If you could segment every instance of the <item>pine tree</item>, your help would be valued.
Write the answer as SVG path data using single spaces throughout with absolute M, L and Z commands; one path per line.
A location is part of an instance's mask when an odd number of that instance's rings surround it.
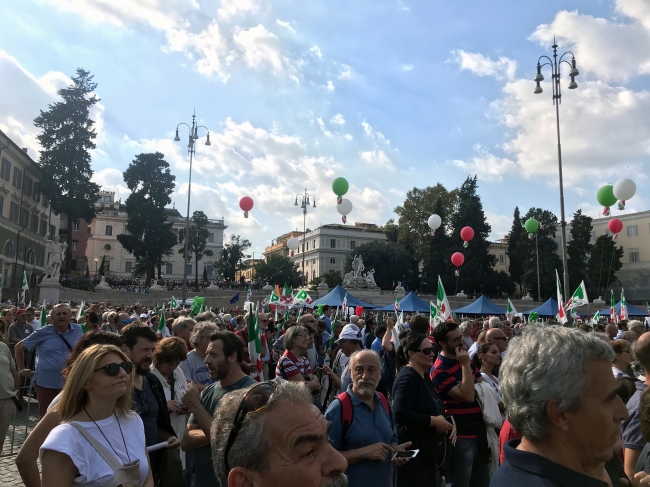
M 37 136 L 42 148 L 38 163 L 41 173 L 39 191 L 49 199 L 53 209 L 67 216 L 67 228 L 72 229 L 74 221 L 81 219 L 91 221 L 95 216 L 94 205 L 98 198 L 99 185 L 91 181 L 93 175 L 90 151 L 96 148 L 94 141 L 96 134 L 93 121 L 89 116 L 90 110 L 99 100 L 93 93 L 97 86 L 89 72 L 78 68 L 70 86 L 56 91 L 63 100 L 49 105 L 47 111 L 41 110 L 39 116 L 35 118 L 34 125 L 43 131 Z M 64 272 L 69 273 L 72 260 L 72 231 L 66 232 L 66 268 Z
M 605 234 L 597 238 L 593 246 L 588 260 L 587 273 L 589 277 L 589 284 L 587 287 L 592 296 L 606 296 L 609 284 L 613 283 L 616 278 L 615 272 L 619 270 L 622 266 L 621 260 L 624 254 L 623 246 L 616 247 L 616 241 L 609 235 Z
M 534 218 L 540 223 L 536 238 L 539 251 L 539 256 L 541 291 L 542 301 L 556 295 L 556 287 L 555 270 L 562 275 L 562 262 L 558 252 L 558 246 L 555 240 L 555 236 L 558 224 L 557 217 L 552 212 L 538 208 L 531 208 L 524 217 L 524 221 L 530 218 Z M 533 297 L 538 298 L 537 267 L 535 237 L 526 244 L 528 250 L 525 268 L 526 270 L 523 280 L 524 285 L 528 288 Z M 527 238 L 527 234 L 523 233 L 522 240 Z
M 587 274 L 589 256 L 594 248 L 591 243 L 592 223 L 592 218 L 582 214 L 582 210 L 578 209 L 573 216 L 571 223 L 571 235 L 572 239 L 567 243 L 567 252 L 569 263 L 568 267 L 569 273 L 570 293 L 586 278 Z
M 187 262 L 193 256 L 195 260 L 195 279 L 198 283 L 198 264 L 204 256 L 212 256 L 213 252 L 207 248 L 207 243 L 209 235 L 208 225 L 209 221 L 204 212 L 200 211 L 194 211 L 189 228 L 188 253 L 188 257 Z M 179 231 L 178 239 L 179 243 L 183 245 L 185 238 L 185 227 Z M 184 244 L 179 250 L 180 254 L 184 255 L 185 249 Z
M 437 292 L 438 282 L 438 275 L 445 282 L 449 284 L 453 279 L 453 273 L 452 266 L 450 262 L 450 256 L 452 252 L 450 246 L 450 238 L 448 234 L 448 222 L 442 198 L 438 198 L 433 212 L 441 217 L 441 226 L 436 230 L 435 235 L 428 235 L 428 248 L 426 256 L 422 259 L 423 265 L 422 271 L 423 289 L 434 294 Z
M 525 266 L 527 245 L 526 242 L 526 233 L 523 227 L 524 223 L 520 217 L 520 211 L 517 206 L 514 211 L 512 227 L 508 239 L 508 248 L 507 252 L 508 260 L 508 269 L 510 276 L 514 282 L 521 285 Z

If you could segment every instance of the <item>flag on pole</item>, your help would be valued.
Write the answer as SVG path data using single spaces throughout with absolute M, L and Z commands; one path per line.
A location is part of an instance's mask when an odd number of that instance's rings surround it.
M 47 325 L 47 317 L 46 304 L 45 299 L 42 305 L 40 314 L 38 328 L 39 328 L 43 327 Z
M 285 282 L 283 286 L 282 294 L 280 298 L 280 300 L 281 304 L 287 306 L 292 304 L 292 293 L 290 288 L 286 282 Z
M 166 319 L 165 308 L 163 307 L 160 312 L 160 316 L 157 330 L 157 334 L 161 335 L 162 338 L 165 338 L 171 336 L 170 332 L 166 325 Z
M 429 330 L 430 334 L 432 334 L 435 328 L 435 318 L 437 313 L 437 309 L 433 301 L 430 301 L 430 321 L 429 319 L 430 325 Z
M 177 309 L 179 307 L 177 302 L 176 298 L 172 296 L 171 299 L 171 303 L 170 307 L 173 309 Z
M 76 319 L 78 323 L 80 319 L 80 318 L 84 316 L 85 314 L 85 302 L 83 299 L 77 313 Z
M 193 300 L 190 310 L 190 315 L 188 316 L 193 317 L 199 314 L 203 311 L 204 307 L 205 298 L 204 297 L 200 297 L 196 296 Z
M 248 348 L 250 363 L 255 366 L 255 370 L 250 374 L 253 379 L 259 382 L 263 381 L 263 365 L 261 357 L 261 344 L 259 322 L 258 311 L 258 307 L 257 306 L 249 312 L 248 334 Z
M 231 304 L 234 304 L 239 301 L 240 293 L 238 292 L 234 297 L 229 300 L 230 305 Z
M 313 300 L 304 288 L 298 292 L 294 298 L 294 302 L 312 304 Z
M 591 324 L 594 325 L 598 324 L 598 323 L 600 319 L 600 311 L 597 311 L 594 315 L 591 320 Z
M 451 312 L 451 308 L 449 304 L 447 296 L 440 276 L 438 276 L 437 302 L 436 303 L 436 325 L 452 316 Z
M 252 291 L 250 285 L 249 285 L 247 289 L 247 293 L 246 298 L 247 301 L 251 301 L 252 299 Z
M 19 301 L 22 303 L 26 302 L 25 301 L 25 294 L 27 290 L 29 290 L 28 282 L 27 279 L 26 275 L 26 271 L 24 271 L 23 279 L 21 288 L 20 293 Z
M 347 310 L 347 293 L 346 293 L 343 300 L 341 308 L 342 308 L 342 312 L 344 317 L 346 316 Z
M 334 334 L 337 324 L 338 320 L 339 308 L 338 306 L 334 314 L 334 318 L 332 322 L 331 323 L 332 332 L 327 346 L 329 350 L 333 349 L 336 338 Z
M 506 319 L 510 320 L 512 318 L 516 315 L 518 314 L 516 309 L 511 301 L 509 297 L 508 296 L 508 300 L 506 314 Z
M 395 299 L 394 307 L 394 311 L 397 316 L 398 311 L 399 313 L 400 308 L 399 301 L 397 297 Z
M 612 323 L 616 324 L 618 321 L 615 308 L 615 299 L 613 289 L 611 289 L 610 300 L 610 323 Z
M 565 306 L 565 310 L 568 311 L 572 309 L 583 305 L 588 304 L 588 299 L 585 285 L 583 280 L 580 285 L 568 301 Z
M 620 307 L 619 320 L 627 320 L 629 319 L 627 306 L 623 288 L 621 290 L 621 298 Z
M 556 281 L 557 293 L 558 309 L 558 313 L 556 317 L 561 324 L 567 323 L 568 319 L 567 319 L 564 307 L 562 293 L 561 285 L 558 273 L 556 269 Z

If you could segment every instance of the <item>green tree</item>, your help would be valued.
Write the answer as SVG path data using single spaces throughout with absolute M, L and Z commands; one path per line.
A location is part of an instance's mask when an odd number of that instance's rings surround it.
M 461 267 L 457 285 L 458 289 L 462 289 L 466 292 L 485 293 L 484 286 L 489 275 L 493 272 L 493 268 L 497 258 L 488 251 L 490 244 L 488 237 L 491 231 L 483 210 L 481 200 L 477 193 L 477 176 L 466 178 L 458 193 L 457 208 L 451 217 L 450 224 L 452 232 L 450 236 L 451 249 L 455 251 L 461 251 L 465 257 L 464 263 Z M 460 235 L 460 230 L 466 226 L 471 227 L 474 231 L 474 237 L 469 243 L 467 249 L 463 249 L 463 242 Z M 446 289 L 455 289 L 451 285 L 449 288 L 443 280 Z M 449 261 L 452 252 L 446 257 Z
M 606 301 L 608 286 L 615 281 L 616 277 L 615 272 L 619 270 L 622 266 L 622 258 L 624 254 L 624 250 L 622 246 L 616 247 L 616 241 L 609 235 L 605 234 L 597 238 L 594 244 L 588 260 L 587 273 L 589 277 L 589 281 L 588 288 L 593 295 L 603 296 Z
M 484 283 L 484 293 L 489 296 L 500 298 L 501 293 L 504 293 L 509 296 L 513 296 L 515 289 L 515 283 L 510 275 L 503 271 L 493 271 L 488 274 Z
M 323 281 L 327 284 L 328 288 L 333 288 L 342 283 L 343 277 L 341 271 L 329 270 L 321 275 L 312 279 L 310 285 L 315 287 L 319 285 Z
M 439 275 L 444 282 L 449 282 L 453 275 L 452 266 L 450 262 L 451 249 L 450 244 L 450 238 L 448 234 L 448 229 L 447 214 L 443 202 L 442 197 L 439 197 L 435 205 L 433 213 L 441 217 L 441 226 L 436 230 L 435 235 L 430 234 L 427 236 L 428 244 L 426 255 L 419 260 L 422 264 L 421 283 L 421 290 L 436 294 Z
M 237 235 L 231 235 L 230 242 L 225 244 L 221 254 L 221 259 L 218 266 L 220 271 L 224 278 L 233 281 L 235 280 L 235 275 L 236 271 L 241 265 L 244 258 L 248 258 L 251 256 L 244 253 L 251 247 L 251 243 L 247 239 L 243 239 Z M 258 274 L 258 279 L 261 280 L 261 279 Z
M 397 242 L 399 233 L 399 225 L 395 224 L 394 219 L 389 219 L 386 223 L 382 228 L 383 231 L 387 238 L 388 242 Z
M 562 263 L 558 251 L 558 246 L 555 240 L 556 231 L 558 224 L 558 219 L 552 212 L 538 208 L 531 208 L 523 219 L 535 218 L 539 223 L 539 227 L 536 237 L 534 235 L 529 239 L 527 247 L 527 256 L 523 281 L 524 285 L 528 288 L 534 298 L 538 299 L 536 247 L 535 237 L 537 240 L 537 244 L 539 251 L 539 257 L 541 292 L 542 300 L 556 295 L 556 279 L 555 270 L 562 276 Z M 527 234 L 523 233 L 521 239 L 528 239 Z
M 517 206 L 514 211 L 512 227 L 508 239 L 508 247 L 507 252 L 509 264 L 508 270 L 513 282 L 517 283 L 521 285 L 527 256 L 527 242 L 526 233 L 523 227 L 524 222 L 520 217 L 520 211 Z
M 204 256 L 212 256 L 213 252 L 207 248 L 209 233 L 208 226 L 209 220 L 204 212 L 200 211 L 194 211 L 189 228 L 188 251 L 187 262 L 190 262 L 193 256 L 195 260 L 195 279 L 198 283 L 198 263 L 202 260 Z M 186 229 L 184 228 L 179 231 L 178 239 L 179 243 L 184 245 Z M 178 252 L 185 257 L 185 246 L 182 245 Z
M 259 282 L 268 283 L 272 285 L 279 284 L 281 287 L 286 281 L 289 286 L 299 286 L 301 282 L 302 278 L 297 266 L 288 256 L 277 255 L 271 255 L 264 261 L 258 262 L 255 266 L 255 274 L 256 278 Z
M 579 285 L 581 281 L 587 279 L 588 263 L 589 257 L 593 249 L 591 242 L 592 224 L 592 218 L 586 215 L 583 215 L 581 209 L 578 209 L 573 216 L 571 223 L 571 235 L 572 239 L 567 243 L 567 252 L 569 263 L 568 267 L 569 273 L 569 293 L 572 293 Z
M 412 288 L 417 281 L 418 269 L 417 263 L 409 251 L 401 243 L 396 243 L 377 241 L 373 241 L 359 246 L 351 253 L 347 255 L 345 263 L 345 272 L 349 272 L 352 268 L 352 260 L 356 254 L 362 257 L 366 273 L 375 268 L 374 278 L 377 285 L 382 289 L 392 289 L 397 282 L 403 282 L 408 283 Z
M 118 240 L 126 250 L 134 255 L 136 263 L 132 272 L 146 275 L 146 286 L 149 286 L 157 268 L 159 279 L 161 275 L 162 257 L 171 255 L 178 240 L 172 230 L 173 222 L 168 221 L 165 206 L 169 204 L 175 187 L 175 176 L 171 174 L 169 166 L 161 152 L 155 153 L 144 153 L 137 155 L 123 174 L 124 181 L 131 192 L 125 203 L 127 215 L 126 233 L 117 236 Z
M 67 223 L 66 243 L 67 243 L 65 272 L 69 273 L 72 260 L 72 227 L 75 220 L 83 219 L 89 222 L 95 217 L 94 205 L 98 198 L 99 185 L 91 181 L 93 175 L 90 151 L 96 148 L 94 141 L 96 137 L 94 122 L 89 115 L 90 110 L 99 100 L 93 93 L 97 86 L 89 72 L 78 68 L 72 79 L 72 85 L 56 91 L 63 100 L 49 105 L 47 111 L 41 110 L 39 116 L 35 118 L 34 125 L 42 131 L 37 137 L 42 149 L 38 160 L 41 176 L 38 190 L 49 200 L 54 210 L 66 215 Z

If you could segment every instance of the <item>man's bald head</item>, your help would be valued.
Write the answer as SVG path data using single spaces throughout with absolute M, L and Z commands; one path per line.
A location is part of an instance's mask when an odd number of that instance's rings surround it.
M 638 340 L 633 345 L 635 355 L 646 372 L 646 375 L 650 373 L 650 332 L 646 332 L 640 336 Z
M 381 361 L 379 355 L 375 352 L 371 350 L 360 350 L 353 353 L 350 359 L 350 369 L 352 370 L 357 361 L 361 360 L 364 361 L 370 360 L 374 360 L 379 368 L 381 368 Z
M 614 340 L 618 333 L 618 327 L 614 324 L 608 324 L 606 327 L 606 332 L 610 340 Z
M 486 342 L 491 342 L 497 345 L 499 352 L 505 351 L 508 345 L 507 338 L 503 329 L 499 328 L 491 328 L 487 331 L 486 338 Z

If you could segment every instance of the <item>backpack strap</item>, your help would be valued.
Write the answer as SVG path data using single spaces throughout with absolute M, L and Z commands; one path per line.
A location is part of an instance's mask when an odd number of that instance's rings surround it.
M 384 408 L 389 417 L 391 419 L 390 406 L 385 395 L 380 392 L 377 392 L 377 393 Z
M 341 445 L 354 418 L 352 403 L 349 394 L 345 391 L 336 396 L 341 404 L 341 416 L 342 432 Z

